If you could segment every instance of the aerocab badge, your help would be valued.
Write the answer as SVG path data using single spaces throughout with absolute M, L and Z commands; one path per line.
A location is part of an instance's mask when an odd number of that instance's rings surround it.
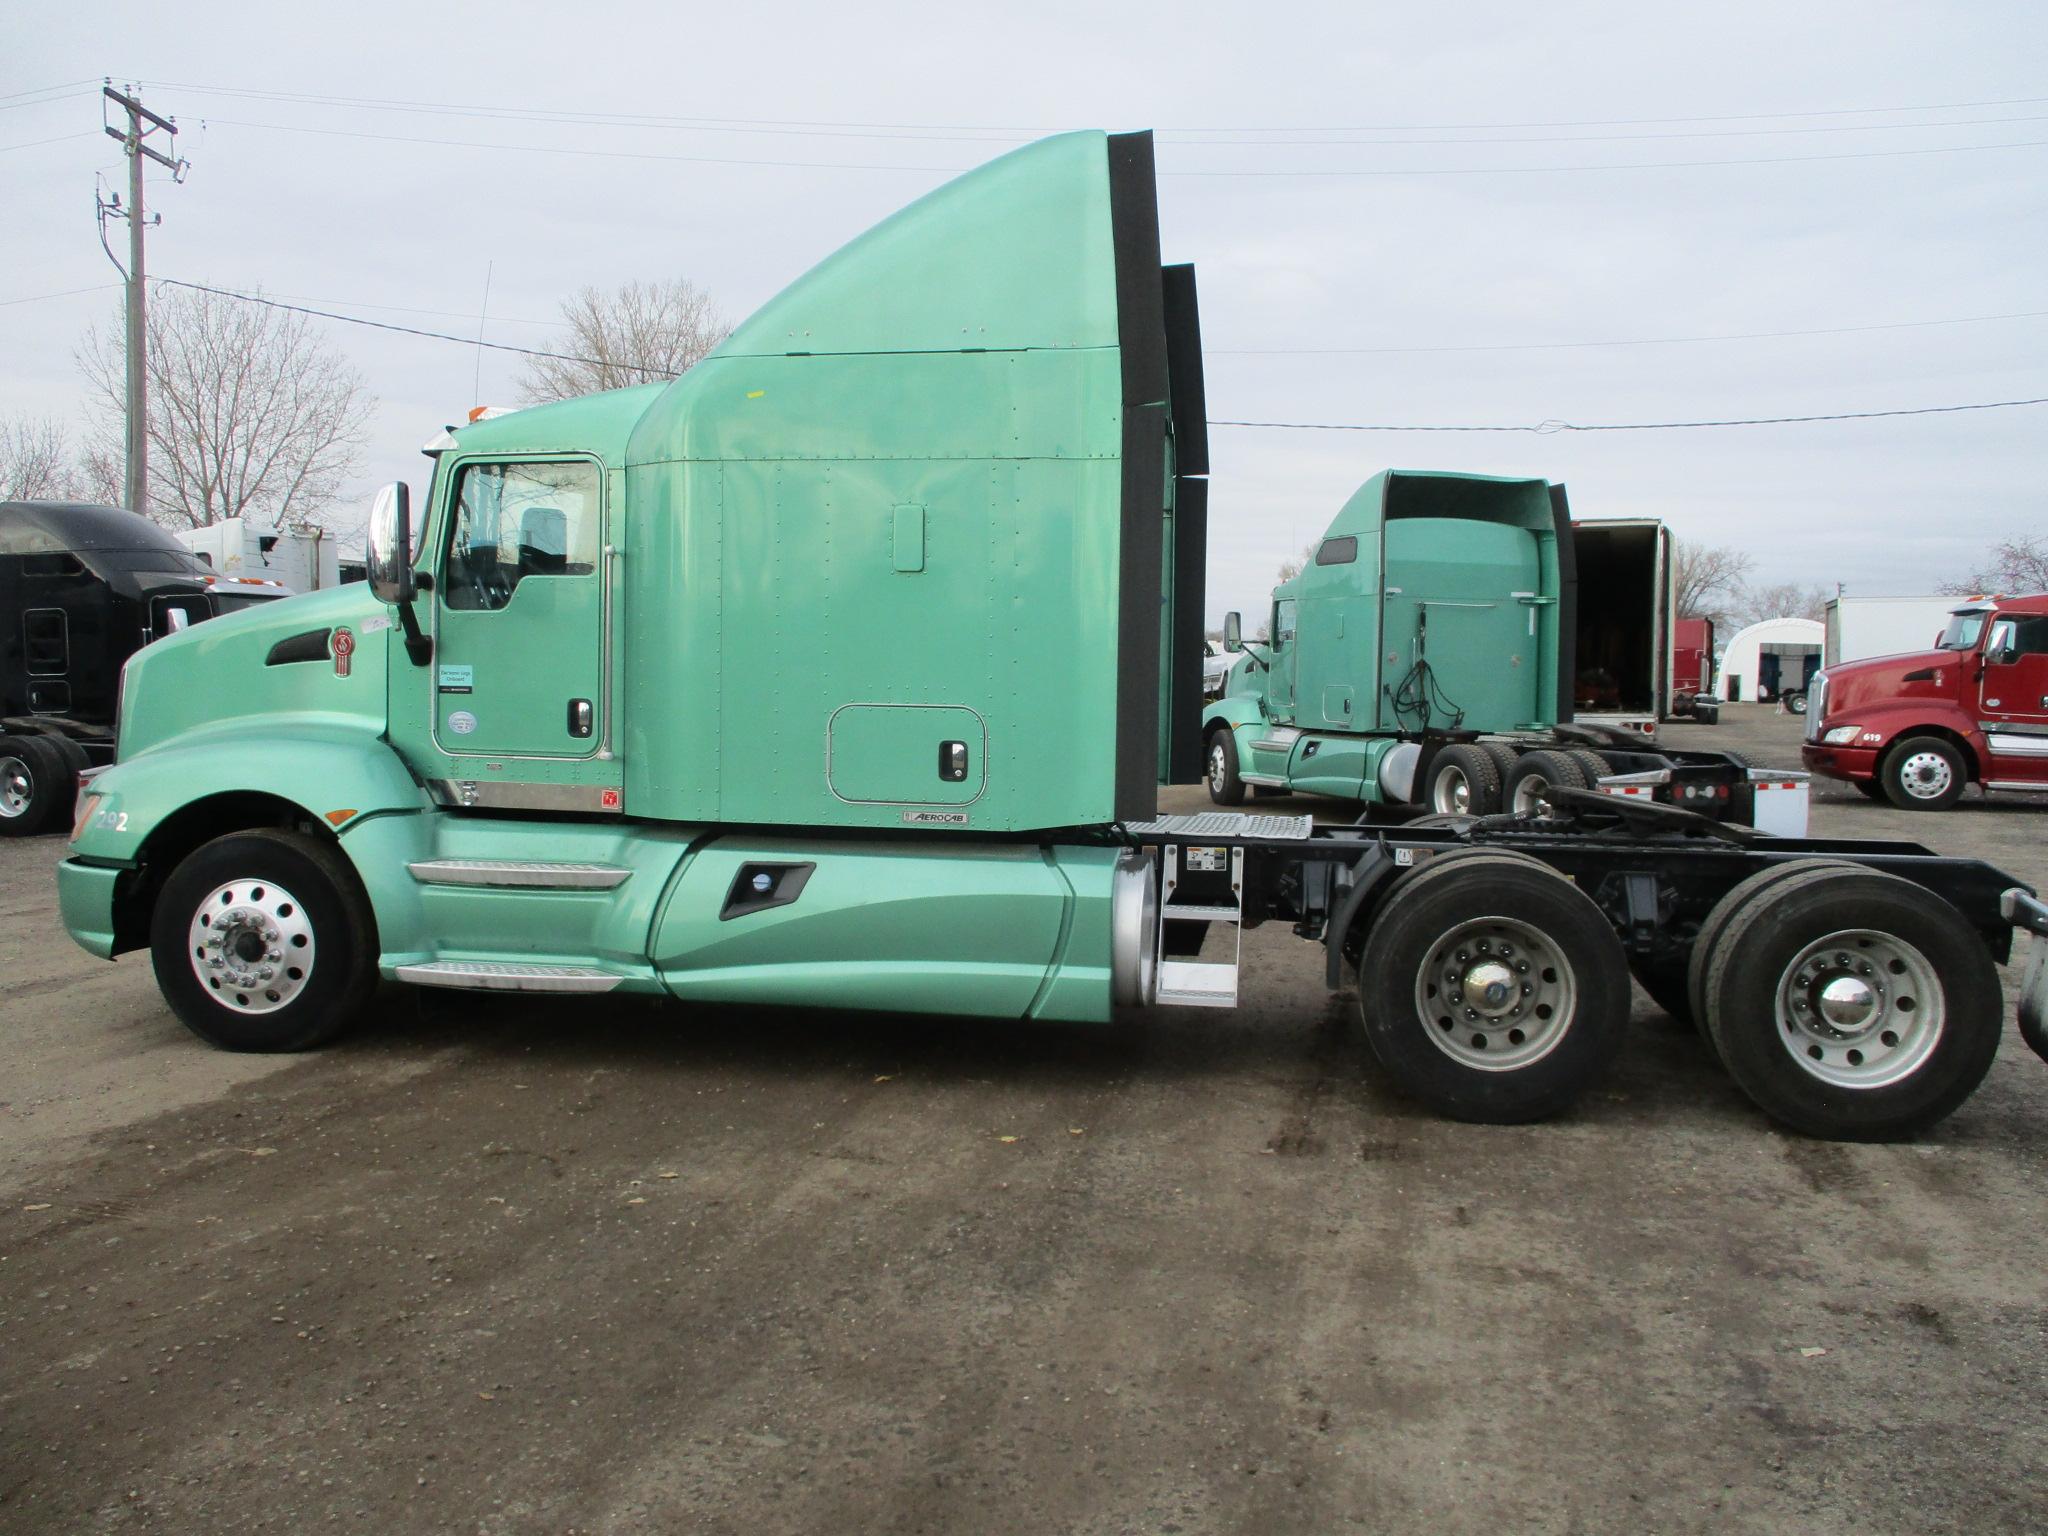
M 351 675 L 351 658 L 356 645 L 354 634 L 346 626 L 335 629 L 331 643 L 336 677 L 347 677 Z

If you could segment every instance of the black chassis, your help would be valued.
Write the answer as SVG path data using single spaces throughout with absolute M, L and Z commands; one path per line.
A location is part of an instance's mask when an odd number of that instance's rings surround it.
M 1675 808 L 1637 805 L 1624 811 L 1598 792 L 1575 792 L 1573 819 L 1546 823 L 1506 816 L 1481 818 L 1462 828 L 1318 826 L 1308 838 L 1138 833 L 1139 846 L 1191 843 L 1244 849 L 1242 925 L 1289 920 L 1298 934 L 1326 945 L 1326 981 L 1333 989 L 1343 985 L 1344 964 L 1362 948 L 1376 898 L 1403 870 L 1462 847 L 1525 853 L 1568 877 L 1593 899 L 1615 928 L 1633 965 L 1655 968 L 1682 965 L 1705 917 L 1735 884 L 1770 865 L 1815 857 L 1847 862 L 1904 877 L 1955 909 L 1979 934 L 1995 962 L 2011 958 L 2013 923 L 2001 906 L 2006 891 L 2030 889 L 1985 861 L 1938 856 L 1920 844 L 1898 841 L 1767 837 Z M 1186 873 L 1181 900 L 1202 903 L 1204 879 L 1224 882 L 1208 899 L 1229 904 L 1228 876 Z

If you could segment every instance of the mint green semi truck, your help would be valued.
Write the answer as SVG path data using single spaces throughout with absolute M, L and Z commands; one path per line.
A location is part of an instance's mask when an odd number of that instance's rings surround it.
M 1207 783 L 1217 804 L 1241 804 L 1247 792 L 1308 793 L 1439 815 L 1538 814 L 1554 790 L 1602 787 L 1788 835 L 1806 831 L 1804 775 L 1754 773 L 1730 753 L 1682 751 L 1650 740 L 1659 710 L 1651 702 L 1640 731 L 1574 716 L 1581 639 L 1613 627 L 1586 623 L 1589 609 L 1635 607 L 1641 592 L 1615 593 L 1579 578 L 1578 546 L 1586 525 L 1574 525 L 1563 487 L 1541 480 L 1389 469 L 1371 478 L 1343 505 L 1302 570 L 1275 590 L 1265 635 L 1231 671 L 1223 696 L 1204 706 L 1202 724 Z M 1246 651 L 1236 614 L 1227 617 L 1226 647 Z
M 58 891 L 71 936 L 100 957 L 147 950 L 169 1006 L 201 1038 L 232 1050 L 304 1050 L 344 1030 L 380 982 L 517 994 L 649 994 L 703 1007 L 759 1003 L 1097 1023 L 1150 1004 L 1233 1005 L 1243 930 L 1275 920 L 1320 943 L 1330 985 L 1356 984 L 1371 1050 L 1404 1089 L 1449 1115 L 1527 1121 L 1571 1104 L 1620 1045 L 1632 967 L 1686 1011 L 1689 959 L 1719 956 L 1709 920 L 1770 928 L 1766 969 L 1700 976 L 1697 1014 L 1740 1079 L 1773 1115 L 1829 1134 L 1886 1134 L 1946 1114 L 1983 1076 L 2002 1021 L 1996 966 L 2010 951 L 1997 871 L 1902 846 L 1737 837 L 1686 811 L 1585 798 L 1543 827 L 1317 828 L 1307 816 L 1157 815 L 1159 783 L 1199 781 L 1207 446 L 1194 272 L 1161 264 L 1150 136 L 1081 132 L 1026 146 L 933 192 L 825 259 L 680 379 L 475 421 L 437 438 L 426 495 L 388 487 L 370 516 L 367 584 L 306 595 L 160 639 L 124 669 L 117 763 L 85 776 Z M 1811 948 L 1846 914 L 1910 968 L 1911 997 L 1890 1000 Z M 1753 985 L 1783 973 L 1832 1010 L 1812 1070 L 1782 1044 L 1775 1001 Z

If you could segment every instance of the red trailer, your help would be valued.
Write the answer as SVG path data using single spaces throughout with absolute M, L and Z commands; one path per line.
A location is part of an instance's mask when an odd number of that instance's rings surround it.
M 1718 714 L 1718 700 L 1714 688 L 1714 626 L 1709 618 L 1682 618 L 1675 621 L 1669 705 L 1673 716 L 1698 718 L 1702 723 L 1714 723 Z

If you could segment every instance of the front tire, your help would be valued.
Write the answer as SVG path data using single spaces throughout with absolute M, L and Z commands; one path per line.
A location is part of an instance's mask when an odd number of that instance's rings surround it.
M 1707 973 L 1707 1024 L 1729 1073 L 1767 1115 L 1804 1134 L 1833 1139 L 1879 1140 L 1909 1135 L 1947 1116 L 1976 1089 L 1994 1062 L 2005 1005 L 1995 965 L 1977 934 L 1951 906 L 1904 879 L 1863 869 L 1827 868 L 1788 878 L 1750 901 L 1728 928 Z
M 1961 753 L 1947 740 L 1933 736 L 1917 736 L 1897 743 L 1886 755 L 1878 772 L 1885 797 L 1897 808 L 1912 810 L 1944 810 L 1954 805 L 1962 796 L 1968 780 L 1967 768 Z
M 1627 966 L 1620 942 L 1597 906 L 1578 888 L 1526 856 L 1476 851 L 1432 861 L 1401 879 L 1377 909 L 1359 961 L 1359 1004 L 1369 1046 L 1402 1090 L 1441 1114 L 1472 1122 L 1506 1124 L 1544 1119 L 1568 1108 L 1611 1063 L 1626 1027 L 1630 1002 Z
M 375 986 L 378 947 L 373 913 L 354 870 L 336 847 L 302 834 L 263 829 L 231 834 L 203 845 L 174 868 L 152 913 L 151 944 L 154 971 L 164 996 L 183 1023 L 201 1038 L 223 1050 L 285 1052 L 310 1049 L 331 1040 L 354 1020 Z
M 1246 788 L 1240 773 L 1232 730 L 1226 727 L 1212 732 L 1209 739 L 1206 779 L 1212 801 L 1219 805 L 1234 806 L 1242 804 L 1245 798 Z

